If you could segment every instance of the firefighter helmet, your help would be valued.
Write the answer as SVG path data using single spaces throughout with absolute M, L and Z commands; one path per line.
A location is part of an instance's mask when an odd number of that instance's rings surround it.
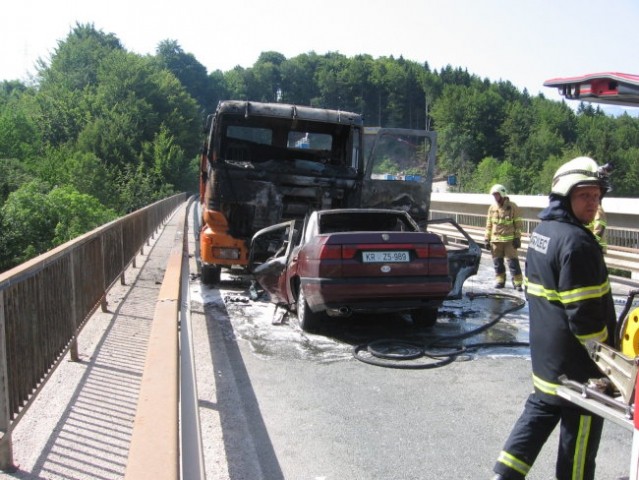
M 551 192 L 563 196 L 569 196 L 572 189 L 578 185 L 583 186 L 588 185 L 599 186 L 602 191 L 602 195 L 609 190 L 608 177 L 608 172 L 604 169 L 600 168 L 592 158 L 583 156 L 575 158 L 564 164 L 557 170 L 553 178 Z
M 493 194 L 498 193 L 503 197 L 505 197 L 507 193 L 506 189 L 503 185 L 499 184 L 496 184 L 492 186 L 490 190 L 490 194 Z

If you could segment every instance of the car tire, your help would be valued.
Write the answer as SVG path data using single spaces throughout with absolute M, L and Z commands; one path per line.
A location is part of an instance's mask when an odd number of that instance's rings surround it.
M 411 313 L 411 316 L 415 325 L 422 327 L 431 327 L 435 325 L 437 321 L 438 313 L 438 309 L 433 307 L 429 307 L 415 310 Z
M 221 278 L 221 267 L 217 265 L 205 265 L 203 264 L 201 268 L 201 282 L 206 285 L 213 285 L 219 283 Z
M 322 314 L 320 313 L 313 312 L 306 301 L 303 290 L 300 286 L 297 301 L 297 316 L 300 327 L 303 331 L 310 332 L 315 332 L 319 329 L 319 325 L 321 320 Z

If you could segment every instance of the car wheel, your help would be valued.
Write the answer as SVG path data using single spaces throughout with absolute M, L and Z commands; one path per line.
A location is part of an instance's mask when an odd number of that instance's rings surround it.
M 322 314 L 313 312 L 306 301 L 303 290 L 300 286 L 297 302 L 297 317 L 301 329 L 307 332 L 314 332 L 318 330 Z
M 429 307 L 427 308 L 423 308 L 416 310 L 414 310 L 411 314 L 414 324 L 423 327 L 431 327 L 435 325 L 437 321 L 438 313 L 438 308 Z
M 220 282 L 221 274 L 221 267 L 216 265 L 205 265 L 203 264 L 201 268 L 201 282 L 207 285 L 211 285 L 216 284 Z

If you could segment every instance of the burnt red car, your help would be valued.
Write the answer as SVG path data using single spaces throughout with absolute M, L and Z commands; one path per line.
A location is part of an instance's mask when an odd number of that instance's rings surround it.
M 455 280 L 449 269 L 449 259 L 446 248 L 438 235 L 422 231 L 406 211 L 381 209 L 337 209 L 312 212 L 304 221 L 294 220 L 262 229 L 252 239 L 250 251 L 252 272 L 256 280 L 269 295 L 271 302 L 297 311 L 300 327 L 308 331 L 316 330 L 324 316 L 345 317 L 361 312 L 375 313 L 409 311 L 415 323 L 432 326 L 436 321 L 438 309 L 453 287 Z M 471 268 L 476 273 L 478 258 L 475 251 Z

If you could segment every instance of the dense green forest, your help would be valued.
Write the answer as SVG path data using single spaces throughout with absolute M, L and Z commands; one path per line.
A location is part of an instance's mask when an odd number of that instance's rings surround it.
M 337 53 L 305 53 L 289 59 L 276 52 L 263 52 L 252 67 L 210 72 L 174 40 L 161 41 L 154 55 L 141 55 L 127 51 L 117 37 L 97 29 L 93 24 L 78 24 L 39 67 L 33 82 L 5 81 L 0 84 L 0 271 L 5 270 L 116 217 L 177 192 L 197 190 L 198 152 L 203 141 L 202 124 L 221 99 L 247 99 L 257 101 L 276 101 L 347 110 L 363 114 L 367 125 L 408 128 L 431 128 L 438 132 L 438 174 L 456 173 L 460 191 L 485 193 L 493 182 L 504 183 L 513 194 L 546 194 L 557 165 L 577 155 L 590 155 L 601 163 L 613 162 L 616 167 L 613 196 L 634 196 L 639 173 L 639 120 L 626 114 L 615 118 L 590 105 L 582 104 L 575 113 L 567 104 L 520 91 L 507 81 L 492 82 L 450 65 L 437 72 L 424 64 L 393 57 L 374 58 L 364 53 L 351 58 Z

